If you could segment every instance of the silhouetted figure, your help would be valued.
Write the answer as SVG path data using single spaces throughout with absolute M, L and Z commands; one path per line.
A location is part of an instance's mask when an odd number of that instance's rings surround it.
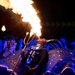
M 37 40 L 37 43 L 32 45 L 33 46 L 28 47 L 23 50 L 21 54 L 22 56 L 22 61 L 21 66 L 22 74 L 20 75 L 41 75 L 45 70 L 47 60 L 47 56 L 46 47 L 45 49 L 44 44 L 45 40 L 44 39 L 41 39 Z M 36 41 L 35 40 L 35 42 L 36 42 Z

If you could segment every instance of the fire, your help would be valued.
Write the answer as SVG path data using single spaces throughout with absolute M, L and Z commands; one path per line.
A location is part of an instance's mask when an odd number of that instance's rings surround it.
M 31 33 L 36 33 L 37 36 L 41 36 L 41 26 L 39 17 L 37 16 L 37 12 L 36 11 L 33 7 L 32 4 L 35 3 L 31 0 L 0 0 L 0 5 L 4 6 L 6 9 L 10 8 L 8 9 L 12 8 L 12 10 L 14 13 L 21 14 L 22 18 L 22 21 L 27 22 L 29 22 L 32 28 L 31 31 Z
M 3 32 L 6 31 L 6 28 L 4 24 L 1 29 Z

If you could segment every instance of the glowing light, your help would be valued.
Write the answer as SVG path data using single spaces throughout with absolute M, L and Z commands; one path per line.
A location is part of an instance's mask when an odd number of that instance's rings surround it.
M 13 9 L 11 10 L 15 13 L 23 15 L 22 16 L 22 21 L 27 22 L 29 22 L 32 28 L 31 31 L 31 33 L 36 33 L 37 36 L 41 36 L 41 29 L 40 20 L 38 16 L 37 17 L 37 12 L 36 11 L 33 7 L 32 4 L 35 3 L 31 0 L 0 0 L 0 5 L 4 6 L 6 9 L 11 8 Z
M 6 31 L 6 28 L 4 24 L 1 29 L 3 32 Z
M 24 39 L 24 45 L 26 40 L 26 39 L 29 33 L 30 32 L 26 32 L 26 35 Z
M 30 32 L 26 32 L 26 35 L 30 34 L 28 33 Z

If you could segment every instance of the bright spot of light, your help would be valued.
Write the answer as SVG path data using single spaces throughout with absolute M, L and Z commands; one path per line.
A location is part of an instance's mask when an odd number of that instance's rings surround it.
M 6 31 L 6 28 L 4 24 L 1 29 L 3 32 Z

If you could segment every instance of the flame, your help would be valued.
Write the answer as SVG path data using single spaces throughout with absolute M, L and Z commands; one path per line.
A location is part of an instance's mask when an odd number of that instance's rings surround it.
M 22 18 L 22 21 L 27 22 L 29 22 L 32 28 L 31 31 L 32 35 L 34 33 L 36 33 L 37 36 L 41 36 L 41 26 L 39 17 L 37 16 L 37 12 L 36 11 L 33 7 L 32 4 L 35 3 L 31 0 L 0 0 L 0 5 L 4 6 L 6 9 L 11 8 L 12 8 L 12 10 L 14 13 L 21 14 Z
M 3 32 L 6 31 L 6 28 L 4 24 L 1 29 Z

